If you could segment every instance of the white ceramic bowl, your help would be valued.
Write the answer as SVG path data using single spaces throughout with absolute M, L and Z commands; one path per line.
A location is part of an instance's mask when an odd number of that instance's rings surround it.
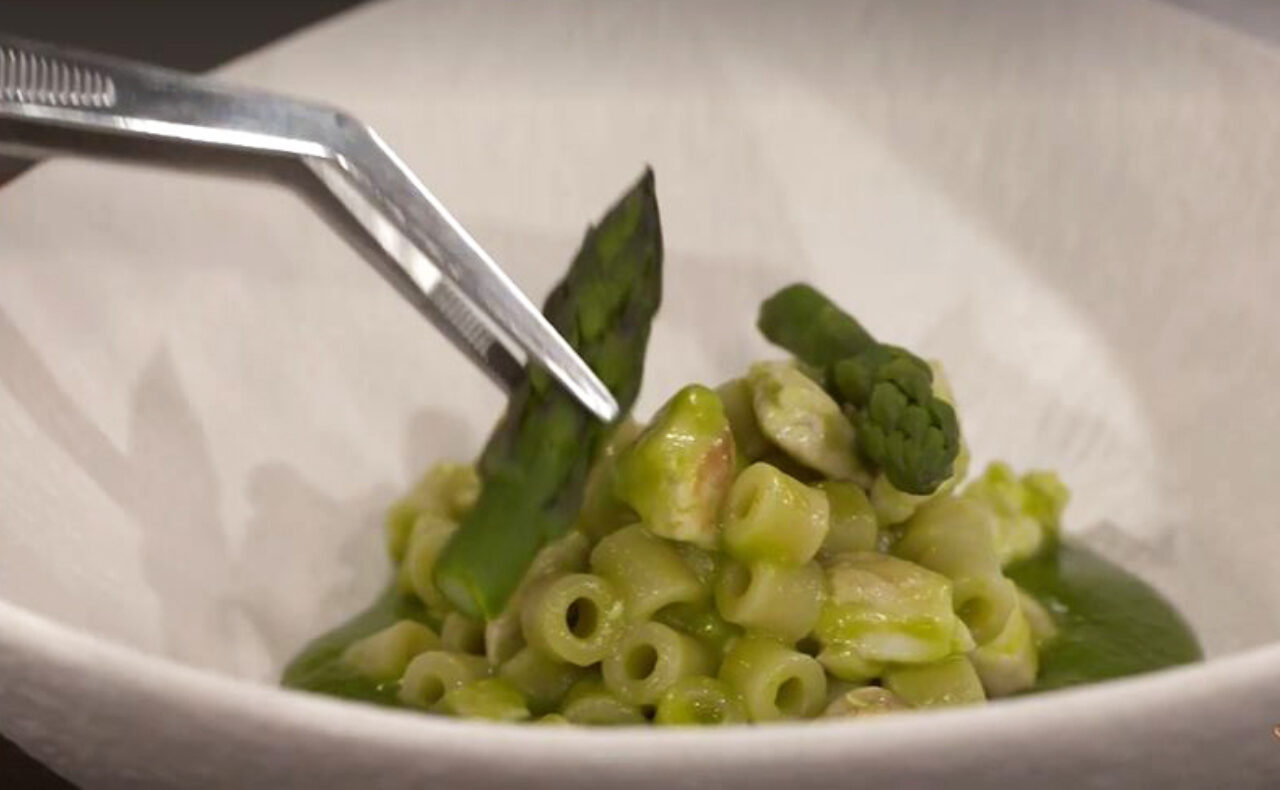
M 270 187 L 56 161 L 0 192 L 0 731 L 86 787 L 646 787 L 900 785 L 1264 786 L 1280 769 L 1280 540 L 1276 453 L 1280 359 L 1280 193 L 1277 189 L 1280 60 L 1259 45 L 1150 3 L 1024 1 L 980 4 L 814 4 L 382 3 L 341 18 L 231 67 L 228 78 L 338 102 L 375 124 L 531 294 L 541 295 L 564 267 L 583 227 L 650 161 L 657 170 L 668 250 L 667 300 L 654 336 L 642 412 L 687 380 L 721 380 L 769 350 L 750 327 L 757 301 L 782 282 L 808 278 L 838 296 L 880 333 L 947 361 L 976 456 L 1060 469 L 1075 491 L 1068 530 L 1155 582 L 1191 619 L 1211 658 L 1195 667 L 977 709 L 848 722 L 702 732 L 594 731 L 498 727 L 376 710 L 274 689 L 280 666 L 309 638 L 367 602 L 386 576 L 376 524 L 381 507 L 429 460 L 473 454 L 501 405 L 497 394 L 294 199 Z

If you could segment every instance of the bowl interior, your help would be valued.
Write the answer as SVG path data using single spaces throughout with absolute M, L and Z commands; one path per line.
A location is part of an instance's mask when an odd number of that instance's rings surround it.
M 373 123 L 529 293 L 539 298 L 563 270 L 584 228 L 649 161 L 656 168 L 667 244 L 666 302 L 655 330 L 640 414 L 689 380 L 715 384 L 772 352 L 752 328 L 756 305 L 779 284 L 807 279 L 835 296 L 880 335 L 945 361 L 976 459 L 1058 469 L 1075 492 L 1067 528 L 1160 586 L 1189 618 L 1212 655 L 1280 639 L 1280 534 L 1270 523 L 1280 501 L 1270 437 L 1280 413 L 1280 326 L 1270 300 L 1280 289 L 1274 135 L 1280 63 L 1223 42 L 1221 63 L 1182 58 L 1194 37 L 1187 19 L 1156 15 L 1155 33 L 1093 28 L 1071 14 L 1044 26 L 979 14 L 957 18 L 871 4 L 814 4 L 805 16 L 766 6 L 738 15 L 706 3 L 679 13 L 630 5 L 584 7 L 572 32 L 531 4 L 508 8 L 501 31 L 476 7 L 380 4 L 242 62 L 228 76 L 272 89 L 323 96 Z M 294 198 L 276 187 L 86 163 L 52 162 L 0 193 L 0 598 L 60 622 L 183 663 L 268 683 L 303 642 L 369 601 L 387 577 L 378 524 L 383 506 L 432 459 L 472 457 L 503 404 L 498 394 Z M 1009 24 L 1031 35 L 1002 37 Z

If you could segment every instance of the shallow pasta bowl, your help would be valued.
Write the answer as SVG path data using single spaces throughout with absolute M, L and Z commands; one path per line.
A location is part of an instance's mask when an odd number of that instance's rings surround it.
M 308 639 L 370 601 L 387 575 L 376 524 L 383 506 L 430 460 L 473 455 L 502 404 L 498 395 L 291 197 L 267 187 L 67 162 L 47 164 L 0 192 L 0 732 L 85 786 L 600 786 L 826 786 L 845 779 L 980 786 L 1052 776 L 1081 783 L 1261 786 L 1280 766 L 1280 596 L 1274 453 L 1280 336 L 1269 295 L 1280 292 L 1280 194 L 1266 174 L 1274 162 L 1280 63 L 1260 45 L 1148 3 L 1066 10 L 1036 1 L 957 11 L 866 4 L 650 6 L 549 3 L 519 5 L 384 3 L 350 14 L 231 67 L 228 79 L 339 103 L 373 123 L 534 297 L 562 271 L 584 225 L 649 161 L 657 172 L 668 250 L 666 301 L 655 332 L 641 413 L 687 381 L 719 381 L 770 351 L 749 326 L 760 299 L 783 282 L 807 278 L 837 296 L 884 335 L 946 361 L 976 458 L 1058 468 L 1075 492 L 1067 531 L 1153 582 L 1189 617 L 1211 659 L 1191 668 L 980 708 L 863 721 L 688 732 L 516 729 L 381 711 L 275 689 L 280 667 Z

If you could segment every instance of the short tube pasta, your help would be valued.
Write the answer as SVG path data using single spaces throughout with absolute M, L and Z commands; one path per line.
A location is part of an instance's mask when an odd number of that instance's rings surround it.
M 585 677 L 586 670 L 574 665 L 557 661 L 531 647 L 525 647 L 498 668 L 497 675 L 505 680 L 522 693 L 528 703 L 528 707 L 535 715 L 554 710 L 573 685 Z
M 905 525 L 901 539 L 893 546 L 895 554 L 953 579 L 1001 575 L 1001 564 L 996 548 L 989 511 L 980 504 L 960 498 L 950 498 L 931 503 L 920 509 Z
M 1059 631 L 1053 615 L 1038 601 L 1019 587 L 1018 594 L 1020 606 L 1028 622 L 1030 630 L 1038 648 L 1052 641 Z
M 1013 615 L 1019 611 L 1017 589 L 1014 583 L 1000 575 L 960 579 L 953 582 L 953 605 L 957 614 L 968 628 L 976 644 L 982 645 L 997 637 Z
M 504 679 L 488 677 L 468 682 L 452 688 L 445 693 L 438 706 L 440 712 L 459 717 L 508 722 L 518 722 L 530 719 L 531 715 L 524 698 L 514 686 Z
M 898 711 L 907 710 L 908 706 L 890 690 L 876 686 L 865 686 L 846 691 L 829 702 L 822 715 L 826 717 L 855 717 L 888 713 Z
M 485 661 L 480 657 L 440 651 L 428 651 L 417 656 L 410 662 L 403 675 L 397 695 L 399 701 L 407 706 L 428 709 L 437 704 L 449 690 L 466 683 L 486 676 L 489 669 Z
M 544 579 L 531 588 L 522 606 L 521 619 L 524 636 L 528 643 L 552 658 L 580 666 L 587 666 L 598 662 L 607 655 L 620 631 L 622 618 L 622 605 L 612 586 L 600 576 L 579 573 Z
M 598 678 L 591 678 L 578 682 L 566 696 L 562 710 L 562 714 L 567 721 L 574 724 L 595 725 L 627 725 L 642 724 L 646 722 L 645 716 L 639 707 L 622 701 L 610 692 Z
M 1038 655 L 1033 635 L 1028 620 L 1020 607 L 1015 607 L 1010 613 L 1003 628 L 991 639 L 982 643 L 970 653 L 970 658 L 988 696 L 993 697 L 1007 696 L 1027 689 L 1034 685 L 1038 667 Z
M 602 539 L 591 553 L 590 564 L 593 572 L 608 581 L 621 598 L 625 617 L 630 623 L 647 620 L 663 607 L 678 603 L 695 603 L 708 597 L 708 590 L 683 560 L 680 553 L 668 542 L 655 536 L 642 526 L 637 524 L 618 531 Z
M 974 640 L 980 645 L 992 639 L 999 633 L 1018 606 L 1017 587 L 1003 576 L 1001 560 L 997 551 L 990 512 L 985 506 L 964 498 L 949 498 L 931 503 L 922 508 L 906 524 L 901 538 L 894 547 L 895 554 L 951 578 L 953 585 L 953 606 L 972 634 Z
M 342 661 L 364 676 L 377 681 L 389 681 L 399 678 L 411 660 L 420 653 L 439 647 L 441 641 L 435 632 L 421 623 L 410 620 L 401 620 L 395 624 L 353 643 L 344 652 Z
M 433 576 L 436 562 L 446 543 L 457 528 L 457 524 L 442 516 L 428 512 L 419 516 L 413 527 L 401 566 L 402 586 L 412 590 L 425 605 L 434 610 L 442 609 L 447 602 L 434 583 Z
M 866 682 L 881 675 L 886 667 L 883 663 L 865 658 L 851 645 L 836 644 L 822 649 L 816 657 L 818 661 L 831 676 L 847 682 Z
M 440 642 L 445 649 L 455 652 L 479 655 L 484 655 L 484 625 L 480 622 L 472 619 L 458 612 L 451 612 L 444 617 L 441 624 L 440 635 Z
M 884 675 L 884 686 L 911 707 L 946 707 L 982 703 L 986 698 L 981 681 L 970 660 L 963 655 L 954 655 L 938 662 L 920 665 L 895 667 Z
M 431 467 L 409 493 L 390 507 L 384 522 L 387 547 L 393 561 L 400 561 L 406 551 L 415 522 L 421 514 L 428 513 L 452 521 L 462 518 L 474 505 L 479 493 L 479 478 L 473 466 L 453 463 L 440 463 Z
M 879 533 L 876 515 L 866 494 L 861 487 L 847 481 L 825 481 L 815 486 L 827 496 L 829 515 L 829 527 L 820 549 L 823 556 L 832 556 L 840 553 L 854 551 L 872 551 L 876 549 Z
M 678 681 L 665 691 L 657 705 L 654 720 L 659 725 L 717 725 L 747 722 L 746 710 L 738 695 L 722 681 L 711 677 L 689 677 Z
M 823 668 L 811 657 L 791 649 L 774 640 L 760 637 L 747 637 L 737 641 L 725 657 L 718 677 L 740 695 L 751 721 L 757 722 L 812 717 L 824 707 L 827 684 Z
M 718 611 L 728 622 L 790 642 L 797 641 L 809 633 L 818 621 L 825 597 L 823 571 L 814 561 L 796 567 L 767 562 L 746 563 L 730 562 L 722 566 L 715 590 L 715 600 Z
M 727 381 L 715 390 L 721 401 L 732 432 L 739 464 L 744 465 L 758 460 L 766 455 L 772 446 L 761 430 L 755 413 L 751 388 L 744 377 Z
M 631 628 L 601 665 L 606 688 L 624 702 L 639 705 L 655 704 L 667 689 L 683 678 L 706 674 L 714 669 L 715 663 L 709 651 L 695 639 L 660 623 L 648 622 Z
M 696 639 L 711 651 L 713 655 L 721 655 L 729 642 L 742 633 L 742 628 L 725 620 L 715 607 L 707 604 L 674 604 L 659 611 L 654 619 Z
M 723 539 L 726 550 L 730 555 L 744 562 L 765 561 L 791 565 L 800 565 L 812 559 L 827 536 L 829 525 L 829 506 L 827 496 L 821 491 L 810 487 L 766 463 L 755 463 L 742 472 L 731 486 L 726 510 Z
M 514 656 L 525 644 L 521 623 L 522 603 L 527 595 L 528 590 L 540 580 L 551 576 L 582 571 L 586 568 L 590 546 L 587 537 L 576 531 L 571 531 L 561 538 L 549 544 L 539 552 L 521 584 L 499 616 L 485 624 L 484 634 L 485 656 L 493 666 L 497 666 Z

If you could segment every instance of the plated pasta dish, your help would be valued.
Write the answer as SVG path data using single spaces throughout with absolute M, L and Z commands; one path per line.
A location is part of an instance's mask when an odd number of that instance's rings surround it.
M 874 298 L 873 290 L 839 297 L 796 283 L 763 299 L 756 327 L 780 352 L 737 371 L 708 371 L 711 380 L 682 387 L 646 422 L 627 415 L 609 426 L 595 420 L 542 371 L 530 368 L 476 462 L 440 462 L 388 509 L 384 541 L 395 572 L 373 607 L 309 645 L 283 675 L 289 687 L 441 715 L 561 725 L 731 725 L 817 718 L 850 718 L 963 705 L 1130 675 L 1199 659 L 1199 646 L 1182 619 L 1150 586 L 1061 534 L 1069 491 L 1056 474 L 994 462 L 970 475 L 970 448 L 942 364 L 876 338 L 840 305 Z M 612 390 L 625 415 L 638 394 L 650 327 L 661 301 L 662 238 L 652 173 L 648 173 L 595 225 L 543 313 Z

